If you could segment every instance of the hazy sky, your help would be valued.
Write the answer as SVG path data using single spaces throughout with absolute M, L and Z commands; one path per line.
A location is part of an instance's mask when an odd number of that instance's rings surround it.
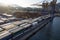
M 7 5 L 11 4 L 15 4 L 25 7 L 29 7 L 31 4 L 41 2 L 44 0 L 0 0 L 0 3 L 3 3 Z M 60 2 L 60 0 L 57 1 Z

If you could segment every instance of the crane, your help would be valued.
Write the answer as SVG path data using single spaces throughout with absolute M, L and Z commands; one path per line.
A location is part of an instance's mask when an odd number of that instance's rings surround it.
M 42 6 L 43 8 L 47 8 L 48 6 L 52 6 L 56 5 L 57 0 L 52 0 L 50 3 L 46 0 L 44 0 L 42 4 L 35 3 L 37 4 L 32 4 L 32 6 Z
M 50 6 L 52 11 L 51 12 L 52 15 L 53 13 L 52 17 L 54 15 L 56 3 L 57 3 L 57 0 L 52 0 L 50 3 L 46 0 L 44 0 L 42 4 L 33 4 L 34 7 L 34 5 L 37 6 L 42 6 L 43 10 L 44 9 L 50 10 L 47 8 Z
M 39 3 L 33 4 L 31 5 L 33 6 L 42 6 L 43 8 L 47 8 L 48 6 L 48 1 L 46 0 L 44 0 L 42 4 L 37 4 Z

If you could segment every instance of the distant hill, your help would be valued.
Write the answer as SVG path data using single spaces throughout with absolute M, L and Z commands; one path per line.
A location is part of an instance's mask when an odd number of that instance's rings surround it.
M 60 12 L 60 4 L 59 2 L 56 6 L 56 11 L 59 12 Z
M 31 11 L 42 12 L 43 9 L 41 8 L 35 8 L 27 7 L 25 8 L 15 4 L 9 5 L 5 5 L 1 3 L 0 4 L 0 14 L 2 12 L 3 13 L 7 13 L 11 14 L 15 12 L 15 11 L 19 11 L 17 12 L 22 11 Z M 60 10 L 60 4 L 59 2 L 56 6 L 56 8 L 59 12 Z
M 39 8 L 33 8 L 27 7 L 25 8 L 15 4 L 9 5 L 5 5 L 0 3 L 0 14 L 1 12 L 4 13 L 9 13 L 10 14 L 16 11 L 41 11 L 41 9 Z
M 0 4 L 0 13 L 11 13 L 15 11 L 21 11 L 19 10 L 23 8 L 19 6 L 14 4 L 12 5 L 8 5 Z

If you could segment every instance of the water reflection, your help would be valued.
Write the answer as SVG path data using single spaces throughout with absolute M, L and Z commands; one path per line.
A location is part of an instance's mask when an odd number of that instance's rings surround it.
M 53 21 L 52 27 L 51 31 L 52 29 L 52 34 L 51 32 L 52 36 L 51 39 L 54 40 L 60 40 L 60 17 L 55 17 Z
M 43 29 L 38 32 L 32 37 L 28 40 L 60 40 L 60 17 L 56 17 L 52 20 L 54 21 L 52 21 L 46 25 Z

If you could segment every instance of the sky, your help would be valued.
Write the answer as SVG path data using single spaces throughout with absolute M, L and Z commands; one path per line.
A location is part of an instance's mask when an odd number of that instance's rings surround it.
M 30 7 L 32 3 L 33 4 L 38 3 L 38 2 L 42 3 L 44 1 L 42 0 L 0 0 L 0 4 L 1 3 L 8 5 L 11 4 L 9 5 L 14 4 L 16 4 L 23 7 Z M 60 0 L 57 1 L 60 2 Z M 50 0 L 50 1 L 51 1 L 52 0 Z

